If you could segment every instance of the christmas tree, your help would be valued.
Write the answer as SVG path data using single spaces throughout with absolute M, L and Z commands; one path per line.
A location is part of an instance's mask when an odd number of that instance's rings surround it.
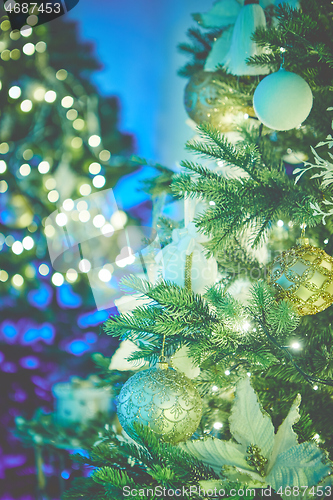
M 91 82 L 92 72 L 99 68 L 91 45 L 79 41 L 76 24 L 58 19 L 46 24 L 34 26 L 34 20 L 30 18 L 32 26 L 26 25 L 19 29 L 12 29 L 8 16 L 1 18 L 0 49 L 1 53 L 0 184 L 0 245 L 1 251 L 0 286 L 0 356 L 2 376 L 1 401 L 1 421 L 4 431 L 1 438 L 1 476 L 5 481 L 5 489 L 17 497 L 34 490 L 33 455 L 30 450 L 22 450 L 22 445 L 12 433 L 15 416 L 31 418 L 38 407 L 48 412 L 52 409 L 51 387 L 57 381 L 67 379 L 73 374 L 85 377 L 95 369 L 89 354 L 96 349 L 99 325 L 109 314 L 105 311 L 97 309 L 87 276 L 73 269 L 66 273 L 52 269 L 46 238 L 53 238 L 54 227 L 46 224 L 47 217 L 61 206 L 70 217 L 70 208 L 81 201 L 84 206 L 90 194 L 113 187 L 121 176 L 134 170 L 128 156 L 133 150 L 133 137 L 118 130 L 119 105 L 116 98 L 100 97 Z M 78 212 L 77 224 L 84 223 L 90 215 L 86 205 Z M 101 215 L 93 222 L 101 231 L 111 223 Z M 112 341 L 102 342 L 98 349 L 112 348 Z
M 333 265 L 332 214 L 331 96 L 333 73 L 332 43 L 333 33 L 332 4 L 326 1 L 302 0 L 298 3 L 219 0 L 209 12 L 193 15 L 200 27 L 190 30 L 191 42 L 180 45 L 193 59 L 180 73 L 190 78 L 185 90 L 185 107 L 197 126 L 194 138 L 185 146 L 201 160 L 182 162 L 183 171 L 173 176 L 170 187 L 165 185 L 169 172 L 161 167 L 162 176 L 149 185 L 152 193 L 184 200 L 184 224 L 175 223 L 162 212 L 156 226 L 164 247 L 155 267 L 161 272 L 156 280 L 130 276 L 122 281 L 125 289 L 141 301 L 120 307 L 120 316 L 111 316 L 104 324 L 105 333 L 123 341 L 122 352 L 131 351 L 126 360 L 96 357 L 110 382 L 131 375 L 118 393 L 117 412 L 123 431 L 105 426 L 100 431 L 100 440 L 91 450 L 88 458 L 76 457 L 94 468 L 91 476 L 78 481 L 63 497 L 67 499 L 177 498 L 289 498 L 331 497 L 332 481 L 332 342 Z

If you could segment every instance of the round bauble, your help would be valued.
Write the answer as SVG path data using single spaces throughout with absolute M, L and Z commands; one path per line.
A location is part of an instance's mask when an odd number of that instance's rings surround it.
M 274 260 L 268 280 L 268 283 L 273 284 L 278 291 L 278 298 L 282 299 L 287 298 L 293 303 L 300 315 L 308 315 L 315 314 L 326 309 L 333 303 L 333 258 L 323 250 L 313 246 L 309 245 L 306 239 L 303 244 L 295 246 L 289 250 L 284 252 Z
M 202 415 L 202 402 L 199 394 L 192 382 L 183 374 L 168 368 L 166 364 L 158 364 L 157 366 L 137 373 L 130 378 L 124 385 L 117 399 L 117 412 L 119 420 L 123 428 L 130 436 L 135 438 L 135 432 L 133 426 L 135 422 L 147 426 L 161 437 L 163 441 L 174 444 L 187 439 L 194 433 L 198 426 Z
M 312 108 L 313 100 L 311 89 L 305 80 L 297 74 L 287 71 L 282 68 L 277 72 L 272 74 L 264 78 L 259 84 L 254 92 L 253 105 L 256 115 L 263 124 L 272 129 L 282 131 L 289 130 L 299 126 L 308 116 Z
M 227 96 L 223 95 L 222 88 L 218 83 L 218 74 L 213 72 L 199 71 L 192 76 L 185 89 L 184 100 L 185 108 L 190 118 L 198 124 L 207 122 L 222 132 L 227 132 L 233 129 L 233 122 L 237 113 L 241 112 L 250 116 L 254 116 L 254 111 L 252 107 L 246 106 L 234 106 L 230 101 Z

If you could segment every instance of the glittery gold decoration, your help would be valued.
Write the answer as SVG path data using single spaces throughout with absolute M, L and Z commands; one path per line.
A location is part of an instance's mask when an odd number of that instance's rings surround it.
M 274 260 L 268 282 L 274 285 L 278 291 L 278 297 L 282 299 L 287 298 L 292 302 L 297 309 L 300 315 L 306 315 L 315 314 L 326 309 L 333 303 L 333 258 L 323 250 L 308 244 L 308 240 L 303 239 L 303 244 L 298 245 L 283 253 Z
M 189 290 L 193 289 L 192 288 L 191 279 L 192 267 L 193 251 L 190 255 L 186 255 L 185 270 L 185 278 L 184 283 L 185 281 L 185 287 Z
M 222 132 L 227 132 L 233 130 L 233 123 L 236 114 L 241 112 L 250 116 L 255 116 L 254 110 L 251 106 L 241 105 L 233 105 L 230 98 L 222 93 L 222 89 L 218 82 L 218 74 L 213 72 L 199 71 L 192 76 L 185 89 L 184 102 L 187 113 L 197 124 L 208 122 L 213 126 Z
M 119 421 L 126 432 L 133 437 L 133 423 L 137 422 L 148 427 L 160 436 L 163 440 L 174 444 L 187 439 L 194 433 L 198 426 L 202 415 L 202 402 L 199 394 L 191 381 L 183 374 L 167 367 L 167 364 L 163 363 L 147 370 L 138 372 L 125 383 L 117 399 L 117 410 Z
M 268 459 L 261 455 L 261 450 L 258 446 L 251 444 L 247 449 L 247 453 L 249 456 L 245 458 L 249 465 L 253 466 L 262 477 L 266 476 L 265 475 L 265 470 Z

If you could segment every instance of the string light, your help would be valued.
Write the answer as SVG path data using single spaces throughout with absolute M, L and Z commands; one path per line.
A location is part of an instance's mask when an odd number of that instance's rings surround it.
M 0 273 L 0 281 L 5 282 L 7 281 L 9 276 L 8 277 L 8 273 L 4 270 L 1 270 Z
M 43 161 L 39 163 L 38 167 L 38 171 L 42 174 L 43 174 L 47 173 L 50 169 L 50 165 L 48 161 Z
M 101 281 L 107 283 L 105 282 L 109 282 L 111 280 L 112 276 L 111 272 L 107 269 L 104 268 L 99 271 L 98 276 Z
M 23 46 L 22 50 L 24 53 L 25 54 L 29 56 L 34 54 L 35 50 L 35 45 L 32 43 L 27 43 Z
M 30 26 L 26 25 L 24 26 L 20 29 L 21 36 L 22 35 L 24 37 L 29 37 L 32 33 L 32 28 Z
M 98 188 L 102 188 L 105 184 L 106 180 L 104 176 L 102 175 L 98 175 L 94 177 L 92 182 L 93 182 L 94 187 Z
M 49 266 L 46 264 L 44 263 L 40 265 L 38 269 L 39 273 L 43 276 L 47 276 L 49 274 L 50 270 Z
M 53 284 L 58 287 L 62 285 L 64 283 L 64 279 L 63 275 L 57 272 L 55 273 L 54 273 L 51 279 Z
M 129 247 L 124 247 L 121 251 L 120 255 L 117 256 L 115 260 L 118 267 L 122 268 L 135 262 L 135 257 L 131 248 Z M 122 256 L 125 255 L 124 257 Z
M 55 92 L 51 90 L 45 93 L 44 100 L 49 103 L 53 103 L 56 100 L 57 96 L 56 92 Z
M 78 149 L 82 146 L 83 142 L 81 138 L 79 137 L 74 137 L 71 142 L 71 144 L 74 149 Z
M 316 390 L 314 391 L 318 390 L 318 385 L 314 385 L 313 388 L 313 390 Z
M 120 210 L 118 210 L 111 216 L 111 220 L 110 221 L 113 226 L 116 230 L 123 228 L 126 223 L 128 219 L 126 213 Z
M 18 86 L 12 86 L 8 91 L 8 95 L 13 99 L 18 99 L 20 97 L 22 92 L 20 87 Z
M 19 255 L 23 252 L 24 249 L 22 243 L 19 241 L 15 241 L 12 246 L 11 249 L 14 254 Z
M 225 375 L 229 376 L 230 374 L 230 370 L 225 370 L 225 373 L 224 371 Z
M 75 282 L 77 280 L 78 276 L 78 274 L 76 270 L 71 268 L 66 273 L 66 277 L 67 281 L 71 282 Z
M 14 30 L 10 32 L 10 35 L 9 35 L 12 40 L 17 40 L 19 39 L 21 35 L 19 30 Z
M 85 127 L 85 123 L 83 119 L 79 118 L 77 118 L 73 123 L 72 125 L 75 130 L 81 130 Z
M 39 101 L 43 101 L 45 97 L 45 92 L 46 92 L 44 88 L 40 87 L 35 90 L 33 95 L 35 100 Z
M 11 247 L 12 245 L 15 241 L 14 237 L 12 235 L 8 235 L 5 239 L 5 242 L 8 247 Z
M 99 163 L 95 162 L 94 162 L 89 165 L 89 172 L 94 175 L 99 174 L 99 173 L 101 170 L 101 165 Z
M 77 118 L 78 114 L 77 110 L 73 109 L 71 109 L 67 111 L 66 115 L 67 119 L 71 120 L 75 120 Z
M 101 229 L 102 234 L 106 237 L 111 237 L 113 235 L 114 231 L 114 227 L 110 224 L 105 224 Z
M 5 161 L 4 160 L 0 160 L 0 173 L 4 173 L 6 171 L 7 167 L 7 165 Z
M 84 210 L 79 213 L 79 219 L 80 221 L 85 223 L 86 222 L 90 220 L 90 212 L 88 210 Z
M 33 15 L 28 16 L 27 21 L 27 23 L 31 26 L 35 26 L 38 22 L 38 17 L 36 15 L 32 14 Z
M 66 225 L 68 221 L 67 215 L 63 213 L 58 213 L 56 217 L 56 222 L 58 226 L 62 227 Z
M 18 49 L 13 49 L 10 53 L 10 58 L 13 60 L 18 60 L 20 58 L 21 54 L 20 50 Z
M 1 24 L 1 29 L 4 31 L 8 31 L 11 27 L 11 25 L 9 21 L 8 20 L 4 20 Z
M 12 282 L 15 287 L 20 287 L 22 286 L 24 282 L 24 278 L 19 274 L 15 274 L 12 278 Z
M 48 193 L 48 198 L 50 202 L 54 203 L 58 201 L 60 196 L 58 191 L 54 189 Z
M 93 220 L 93 225 L 97 228 L 101 228 L 105 223 L 105 217 L 101 214 L 97 215 L 96 215 Z
M 99 156 L 100 160 L 105 162 L 109 160 L 111 156 L 111 155 L 110 151 L 106 150 L 102 150 L 99 154 Z
M 86 201 L 82 200 L 77 203 L 77 207 L 78 211 L 80 211 L 87 210 L 88 208 L 88 203 Z
M 34 246 L 34 241 L 32 237 L 30 236 L 26 236 L 22 241 L 23 246 L 25 250 L 31 250 Z
M 217 204 L 213 201 L 211 201 L 210 200 L 209 205 L 214 206 Z
M 79 264 L 79 267 L 80 271 L 84 273 L 88 273 L 89 272 L 91 268 L 91 264 L 89 260 L 87 259 L 82 259 Z
M 215 385 L 213 386 L 212 387 L 212 392 L 214 392 L 218 391 L 218 387 Z
M 1 59 L 5 61 L 9 61 L 10 59 L 10 50 L 6 49 L 1 52 Z
M 247 320 L 245 323 L 244 321 L 243 327 L 243 331 L 247 332 L 249 330 L 250 324 Z
M 223 423 L 219 422 L 215 422 L 213 426 L 215 428 L 213 429 L 219 430 L 223 427 Z
M 62 69 L 58 70 L 56 74 L 56 78 L 61 81 L 63 81 L 67 78 L 68 74 L 68 73 L 65 69 Z
M 279 227 L 283 227 L 284 223 L 282 220 L 278 220 L 277 222 L 277 226 Z
M 56 184 L 56 180 L 53 178 L 52 177 L 45 179 L 45 182 L 44 182 L 46 189 L 51 190 L 55 188 L 57 183 Z
M 73 210 L 73 209 L 75 205 L 73 200 L 69 198 L 69 199 L 64 200 L 63 205 L 64 210 L 69 211 Z
M 33 104 L 31 100 L 27 99 L 23 101 L 22 101 L 20 105 L 20 107 L 23 112 L 28 112 L 32 110 Z
M 39 41 L 36 45 L 36 50 L 38 53 L 42 53 L 46 51 L 47 48 L 47 44 L 43 41 Z
M 22 164 L 19 170 L 19 173 L 23 176 L 28 176 L 30 173 L 31 172 L 31 168 L 29 164 Z
M 55 232 L 55 228 L 51 225 L 47 225 L 44 230 L 45 235 L 50 238 L 52 238 L 54 236 Z
M 81 186 L 79 190 L 81 195 L 86 196 L 90 194 L 92 189 L 90 185 L 88 184 L 85 184 L 81 185 Z
M 33 156 L 33 151 L 30 149 L 28 149 L 24 151 L 22 157 L 23 155 L 23 159 L 29 161 Z
M 72 96 L 65 96 L 61 101 L 61 105 L 65 108 L 71 108 L 74 102 L 74 100 Z
M 8 153 L 9 149 L 9 147 L 8 143 L 4 142 L 0 144 L 0 152 L 1 154 L 5 154 Z
M 101 138 L 97 135 L 92 135 L 91 137 L 90 135 L 88 142 L 91 147 L 97 147 L 99 146 L 101 142 Z
M 0 183 L 0 193 L 5 193 L 7 191 L 8 187 L 8 185 L 6 181 L 5 180 L 1 180 Z
M 301 346 L 299 342 L 294 342 L 291 344 L 291 348 L 296 350 L 300 349 Z

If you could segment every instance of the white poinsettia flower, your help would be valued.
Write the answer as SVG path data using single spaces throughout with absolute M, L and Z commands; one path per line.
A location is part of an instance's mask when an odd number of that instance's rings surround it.
M 317 484 L 331 473 L 332 469 L 328 463 L 324 463 L 326 458 L 322 451 L 312 442 L 298 443 L 296 435 L 292 427 L 299 419 L 300 394 L 296 398 L 286 418 L 279 428 L 276 434 L 270 417 L 261 410 L 257 397 L 247 378 L 239 382 L 236 389 L 236 396 L 229 421 L 230 425 L 230 432 L 235 440 L 225 441 L 213 438 L 182 443 L 180 447 L 209 466 L 222 477 L 226 476 L 232 480 L 238 479 L 252 487 L 262 487 L 271 486 L 274 490 L 283 492 L 287 486 L 312 486 Z

